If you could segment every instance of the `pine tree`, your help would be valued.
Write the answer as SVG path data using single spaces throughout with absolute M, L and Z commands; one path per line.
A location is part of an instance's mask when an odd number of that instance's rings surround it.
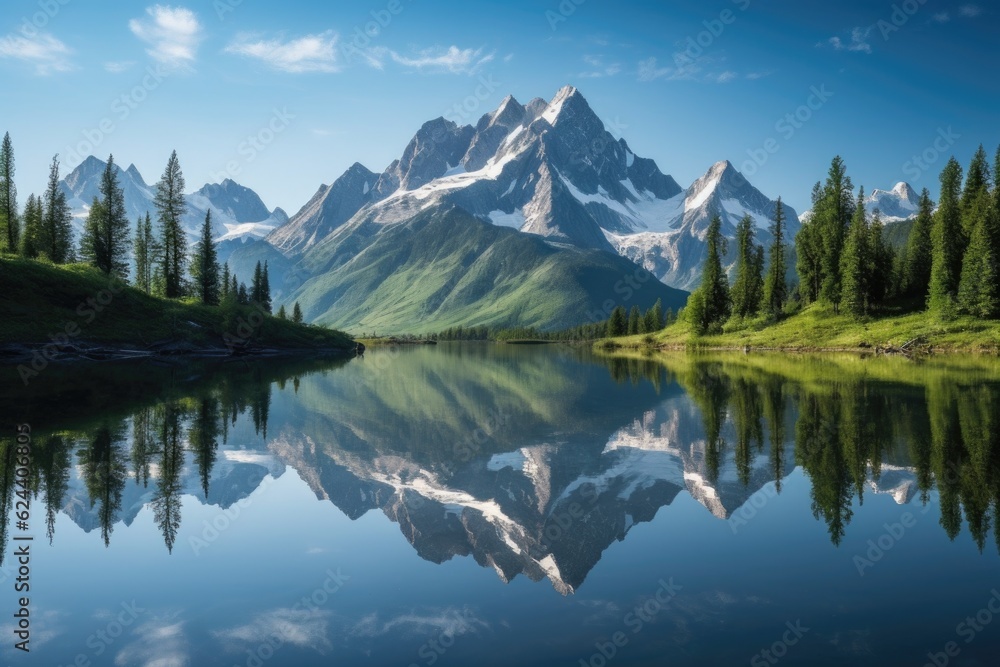
M 133 243 L 133 251 L 136 264 L 134 285 L 142 291 L 148 294 L 153 293 L 155 284 L 154 275 L 161 260 L 160 254 L 162 250 L 153 232 L 151 217 L 147 211 L 144 219 L 140 218 L 137 222 L 135 239 Z
M 702 282 L 696 292 L 699 296 L 695 301 L 696 306 L 694 324 L 702 332 L 722 323 L 729 315 L 731 308 L 728 279 L 722 267 L 722 256 L 726 254 L 726 242 L 721 232 L 721 218 L 716 214 L 711 220 L 706 236 L 707 254 L 702 274 Z
M 302 311 L 298 302 L 296 301 L 293 307 L 292 321 L 299 324 L 303 323 L 303 315 Z
M 651 320 L 654 327 L 649 331 L 656 332 L 661 330 L 665 327 L 662 299 L 658 298 L 652 309 L 652 315 Z
M 939 207 L 934 217 L 932 232 L 932 266 L 928 300 L 929 309 L 941 316 L 950 317 L 953 313 L 962 270 L 961 215 L 959 195 L 962 181 L 962 168 L 955 159 L 951 158 L 942 172 L 940 179 L 942 186 Z
M 626 313 L 624 307 L 618 306 L 613 310 L 608 323 L 608 337 L 617 337 L 626 335 L 628 328 L 628 323 Z M 296 307 L 299 305 L 296 301 Z
M 220 300 L 219 273 L 219 266 L 216 245 L 212 237 L 211 211 L 209 210 L 204 221 L 200 238 L 195 247 L 195 251 L 191 267 L 191 272 L 194 288 L 201 303 L 209 305 L 218 305 Z
M 841 266 L 842 286 L 841 292 L 842 306 L 847 312 L 859 318 L 867 314 L 869 310 L 868 296 L 869 290 L 869 274 L 871 262 L 870 241 L 870 233 L 864 199 L 864 189 L 860 188 L 855 213 L 853 217 L 844 248 Z
M 930 281 L 932 258 L 933 203 L 928 190 L 924 188 L 921 194 L 919 202 L 919 210 L 907 243 L 902 286 L 908 296 L 921 296 L 926 298 Z
M 52 159 L 48 183 L 43 201 L 44 211 L 41 230 L 39 253 L 45 255 L 51 261 L 57 264 L 61 264 L 72 261 L 74 255 L 72 245 L 72 214 L 64 193 L 59 186 L 59 160 L 57 155 Z
M 736 236 L 736 249 L 737 253 L 736 276 L 732 289 L 733 316 L 741 318 L 751 317 L 759 311 L 763 297 L 763 259 L 762 250 L 755 242 L 754 222 L 747 214 L 737 225 Z
M 164 296 L 168 298 L 177 298 L 184 295 L 184 279 L 187 249 L 186 239 L 181 224 L 181 219 L 186 210 L 186 203 L 183 195 L 185 183 L 176 152 L 173 151 L 156 190 L 155 201 L 160 225 L 162 250 L 161 269 L 164 285 Z
M 998 212 L 1000 209 L 1000 146 L 998 146 L 994 159 L 993 176 L 993 192 L 994 206 Z
M 221 303 L 228 304 L 231 293 L 230 276 L 230 271 L 227 263 L 222 263 L 222 276 L 220 288 L 221 289 L 220 298 Z
M 961 202 L 963 240 L 967 243 L 971 237 L 976 223 L 973 212 L 980 191 L 989 190 L 990 180 L 990 169 L 987 156 L 984 147 L 980 144 L 971 161 L 966 176 Z
M 98 268 L 106 255 L 105 240 L 101 227 L 106 216 L 103 205 L 98 198 L 94 197 L 85 223 L 83 232 L 80 239 L 79 260 Z
M 986 188 L 981 188 L 966 213 L 973 221 L 972 235 L 964 258 L 963 267 L 957 298 L 959 308 L 962 312 L 981 318 L 992 318 L 997 316 L 1000 309 L 1000 257 L 996 253 L 997 241 L 1000 236 L 1000 221 L 991 197 Z
M 42 249 L 41 245 L 43 234 L 43 220 L 44 216 L 41 199 L 32 194 L 28 197 L 24 213 L 24 224 L 20 240 L 19 252 L 24 257 L 33 259 L 38 257 Z
M 6 249 L 10 253 L 18 252 L 20 245 L 20 223 L 17 202 L 17 192 L 14 179 L 15 175 L 15 158 L 9 133 L 5 133 L 0 149 L 0 250 Z
M 797 257 L 796 270 L 799 277 L 799 287 L 802 300 L 807 304 L 817 301 L 820 297 L 823 280 L 823 273 L 822 266 L 824 251 L 824 244 L 820 228 L 815 215 L 824 198 L 824 191 L 822 183 L 818 182 L 813 186 L 812 197 L 812 217 L 804 222 L 795 239 L 796 257 Z
M 841 259 L 847 231 L 854 211 L 853 186 L 846 172 L 846 166 L 838 155 L 832 160 L 822 198 L 814 211 L 814 221 L 817 226 L 817 233 L 822 242 L 822 257 L 821 261 L 822 283 L 820 296 L 826 302 L 833 305 L 836 311 L 841 300 L 841 277 L 840 273 Z
M 260 305 L 270 314 L 272 311 L 272 303 L 269 277 L 268 264 L 265 259 L 262 272 L 261 283 Z
M 771 315 L 775 317 L 780 316 L 788 297 L 788 290 L 786 278 L 787 268 L 785 236 L 785 216 L 781 197 L 778 197 L 774 220 L 770 230 L 773 239 L 769 252 L 769 266 L 764 285 L 764 306 Z
M 240 283 L 238 287 L 238 303 L 241 305 L 249 305 L 251 302 L 251 298 L 248 292 L 247 287 L 244 283 Z
M 628 321 L 628 335 L 635 335 L 640 333 L 641 319 L 640 310 L 637 305 L 633 305 L 630 310 Z
M 277 314 L 277 318 L 280 320 L 287 320 L 287 316 L 286 309 L 283 303 L 279 308 Z
M 895 253 L 884 237 L 884 226 L 882 222 L 880 210 L 876 209 L 873 214 L 869 229 L 869 250 L 870 254 L 868 296 L 869 311 L 882 305 L 890 295 L 892 287 L 893 267 L 896 260 Z
M 108 160 L 101 179 L 100 191 L 103 214 L 100 224 L 100 232 L 103 238 L 101 245 L 103 253 L 96 266 L 105 273 L 127 279 L 128 274 L 129 234 L 129 224 L 125 206 L 124 193 L 118 182 L 117 170 L 112 154 Z
M 262 303 L 263 293 L 263 289 L 262 285 L 263 279 L 263 271 L 261 262 L 259 260 L 256 264 L 250 287 L 249 296 L 250 302 L 256 304 Z

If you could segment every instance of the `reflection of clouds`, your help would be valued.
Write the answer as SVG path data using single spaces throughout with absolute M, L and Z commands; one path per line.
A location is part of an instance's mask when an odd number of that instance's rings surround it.
M 288 643 L 303 648 L 309 648 L 321 653 L 329 651 L 332 647 L 328 637 L 329 620 L 331 615 L 329 611 L 285 608 L 279 608 L 256 616 L 252 621 L 244 625 L 213 632 L 215 636 L 220 639 L 256 645 L 267 642 L 270 638 L 281 637 L 281 643 Z
M 58 620 L 63 613 L 55 611 L 50 611 L 35 612 L 32 607 L 31 618 L 31 639 L 30 648 L 38 649 L 65 632 Z M 4 649 L 6 653 L 15 641 L 20 641 L 13 633 L 18 629 L 15 623 L 6 623 L 0 626 L 0 634 L 6 638 L 13 638 L 9 645 L 6 641 Z M 19 654 L 22 652 L 16 650 L 12 652 Z
M 609 618 L 615 618 L 620 617 L 622 613 L 619 607 L 615 602 L 608 600 L 585 600 L 579 599 L 576 603 L 588 609 L 592 613 L 583 620 L 583 625 L 601 624 L 605 623 Z
M 442 610 L 433 610 L 425 613 L 411 612 L 393 617 L 383 622 L 375 612 L 362 618 L 349 632 L 354 637 L 377 637 L 393 632 L 397 632 L 403 635 L 423 635 L 436 634 L 458 636 L 468 633 L 476 633 L 481 629 L 488 629 L 489 625 L 469 609 L 446 608 Z
M 833 637 L 829 642 L 838 650 L 843 653 L 854 656 L 870 656 L 875 654 L 870 644 L 872 634 L 871 630 L 846 629 L 835 633 Z
M 155 618 L 138 626 L 130 635 L 135 639 L 119 651 L 115 658 L 115 664 L 119 667 L 185 667 L 190 664 L 188 653 L 188 644 L 183 631 L 184 622 L 175 620 L 180 613 L 174 613 L 161 617 Z

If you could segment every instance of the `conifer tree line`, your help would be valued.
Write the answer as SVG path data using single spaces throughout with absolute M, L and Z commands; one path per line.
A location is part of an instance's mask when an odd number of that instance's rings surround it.
M 74 245 L 71 209 L 60 183 L 60 164 L 58 155 L 53 158 L 45 191 L 41 196 L 29 195 L 21 212 L 18 207 L 15 181 L 15 157 L 11 139 L 8 132 L 0 144 L 0 252 L 58 264 L 81 262 L 91 265 L 107 275 L 130 283 L 147 294 L 173 299 L 189 298 L 206 305 L 256 305 L 272 313 L 272 300 L 267 262 L 257 264 L 250 289 L 230 273 L 228 265 L 219 265 L 217 245 L 212 236 L 211 210 L 207 214 L 191 254 L 182 222 L 187 209 L 184 196 L 185 182 L 176 151 L 172 152 L 155 192 L 155 210 L 137 219 L 133 236 L 113 154 L 109 157 L 100 179 L 99 194 L 90 204 L 79 240 Z M 290 320 L 303 322 L 302 310 L 296 301 Z

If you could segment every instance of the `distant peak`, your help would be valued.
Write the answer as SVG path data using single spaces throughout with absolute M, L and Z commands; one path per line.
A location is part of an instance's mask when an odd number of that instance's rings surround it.
M 564 108 L 569 106 L 576 108 L 580 107 L 589 108 L 582 94 L 572 85 L 567 85 L 560 89 L 552 100 L 548 103 L 544 113 L 541 114 L 541 118 L 545 119 L 551 125 L 555 125 L 562 114 Z
M 898 182 L 893 188 L 892 192 L 902 197 L 911 198 L 915 196 L 915 192 L 909 184 L 905 182 Z

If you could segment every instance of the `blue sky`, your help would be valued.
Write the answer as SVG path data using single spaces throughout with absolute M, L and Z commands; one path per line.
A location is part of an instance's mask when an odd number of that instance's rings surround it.
M 189 0 L 182 4 L 160 5 L 110 0 L 7 0 L 0 25 L 0 80 L 6 93 L 0 123 L 14 138 L 20 201 L 43 188 L 49 159 L 57 151 L 70 167 L 88 152 L 136 165 L 150 183 L 159 178 L 171 150 L 177 149 L 190 190 L 228 176 L 258 191 L 268 206 L 296 211 L 322 183 L 330 183 L 356 160 L 378 172 L 398 156 L 422 122 L 442 115 L 472 124 L 511 92 L 521 101 L 551 96 L 566 83 L 577 86 L 613 132 L 686 186 L 718 160 L 729 159 L 769 197 L 781 195 L 801 212 L 808 207 L 810 191 L 836 153 L 843 155 L 856 184 L 887 189 L 901 179 L 936 192 L 938 173 L 953 152 L 965 165 L 981 141 L 992 156 L 998 142 L 997 11 L 991 4 L 943 1 L 802 3 L 785 0 L 665 0 L 658 2 L 567 0 L 490 2 L 413 0 L 330 2 L 242 0 Z

